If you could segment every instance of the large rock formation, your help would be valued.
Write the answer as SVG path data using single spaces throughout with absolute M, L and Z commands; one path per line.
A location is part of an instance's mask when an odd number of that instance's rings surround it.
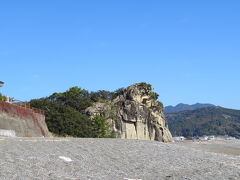
M 124 139 L 134 139 L 151 140 L 155 140 L 164 142 L 168 142 L 172 141 L 172 137 L 168 127 L 167 123 L 164 118 L 163 109 L 162 103 L 158 102 L 157 99 L 158 95 L 152 91 L 153 89 L 151 85 L 144 83 L 139 83 L 128 87 L 117 94 L 117 96 L 112 101 L 100 102 L 95 103 L 93 106 L 86 109 L 86 114 L 91 117 L 98 115 L 105 117 L 109 122 L 116 137 Z

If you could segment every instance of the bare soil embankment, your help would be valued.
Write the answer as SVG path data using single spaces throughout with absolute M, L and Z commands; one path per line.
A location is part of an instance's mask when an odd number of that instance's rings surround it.
M 49 136 L 49 132 L 45 121 L 45 116 L 42 114 L 34 112 L 32 109 L 18 106 L 16 105 L 1 101 L 0 102 L 0 130 L 6 130 L 14 132 L 15 135 L 21 137 L 36 137 Z

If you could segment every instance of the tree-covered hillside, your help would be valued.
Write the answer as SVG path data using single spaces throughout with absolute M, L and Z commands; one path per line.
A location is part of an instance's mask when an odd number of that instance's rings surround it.
M 100 91 L 91 93 L 84 89 L 77 87 L 73 87 L 65 92 L 61 93 L 55 93 L 48 97 L 39 99 L 31 100 L 30 102 L 30 106 L 44 110 L 46 117 L 46 122 L 51 133 L 62 136 L 85 137 L 111 137 L 111 130 L 107 122 L 103 117 L 97 116 L 95 118 L 91 119 L 84 114 L 84 110 L 95 102 L 98 101 L 106 101 L 113 98 L 117 92 Z
M 169 114 L 165 114 L 169 125 L 169 128 L 173 136 L 186 136 L 193 137 L 191 136 L 214 135 L 227 135 L 235 137 L 240 139 L 240 111 L 238 110 L 227 109 L 220 107 L 215 106 L 189 111 L 185 111 Z
M 164 108 L 164 112 L 167 113 L 175 113 L 187 110 L 194 110 L 198 109 L 203 108 L 214 106 L 215 105 L 210 104 L 206 104 L 198 103 L 192 105 L 180 103 L 181 104 L 179 104 L 175 106 L 167 106 Z

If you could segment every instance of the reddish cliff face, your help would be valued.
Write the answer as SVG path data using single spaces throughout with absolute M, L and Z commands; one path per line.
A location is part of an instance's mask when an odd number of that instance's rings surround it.
M 16 135 L 16 136 L 25 137 L 40 137 L 45 136 L 45 137 L 49 136 L 49 132 L 45 121 L 45 117 L 44 115 L 39 113 L 35 113 L 32 109 L 22 107 L 12 104 L 1 101 L 0 102 L 0 129 L 7 130 L 11 130 L 15 131 Z

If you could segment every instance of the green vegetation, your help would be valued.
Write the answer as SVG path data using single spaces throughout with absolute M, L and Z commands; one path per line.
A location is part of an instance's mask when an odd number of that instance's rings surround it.
M 6 96 L 5 96 L 0 93 L 0 100 L 3 101 L 7 101 L 7 100 Z
M 162 102 L 158 101 L 157 101 L 159 105 L 161 108 L 162 110 L 164 107 L 164 106 Z
M 116 93 L 103 90 L 99 90 L 101 91 L 94 92 L 93 91 L 90 95 L 91 100 L 95 102 L 104 102 L 108 100 L 112 100 L 114 97 L 115 94 Z
M 97 99 L 108 99 L 110 93 L 106 91 L 101 91 L 93 93 L 90 93 L 86 90 L 76 87 L 74 87 L 63 93 L 55 93 L 47 98 L 43 98 L 30 101 L 30 105 L 37 108 L 41 109 L 45 111 L 47 126 L 48 124 L 49 131 L 57 135 L 63 136 L 84 137 L 96 137 L 100 138 L 109 137 L 111 134 L 110 128 L 107 122 L 107 120 L 100 116 L 97 116 L 91 119 L 84 114 L 84 110 L 88 107 L 92 105 Z
M 209 107 L 190 111 L 184 111 L 170 114 L 166 114 L 166 116 L 169 126 L 170 131 L 172 132 L 173 136 L 183 136 L 187 137 L 209 135 L 227 135 L 235 137 L 240 139 L 240 111 L 238 110 L 227 109 L 220 107 Z
M 72 87 L 67 91 L 63 93 L 55 93 L 48 98 L 46 98 L 52 101 L 57 102 L 61 104 L 69 106 L 80 112 L 81 112 L 87 108 L 88 107 L 92 105 L 92 101 L 90 97 L 91 96 L 89 92 L 87 90 L 79 88 L 80 87 Z
M 93 137 L 101 138 L 100 137 L 106 138 L 111 137 L 110 127 L 106 119 L 101 116 L 97 115 L 92 119 L 92 121 L 93 127 L 92 125 L 93 131 L 91 132 L 95 133 L 91 136 Z
M 124 92 L 124 88 L 120 88 L 116 90 L 113 94 L 112 100 L 113 99 L 114 99 L 118 96 L 123 94 Z
M 145 82 L 141 82 L 140 84 L 139 82 L 139 86 L 143 87 L 149 90 L 153 89 L 152 88 L 151 84 L 149 84 Z
M 157 100 L 159 96 L 156 92 L 150 92 L 149 94 L 150 98 L 155 99 L 153 100 Z

